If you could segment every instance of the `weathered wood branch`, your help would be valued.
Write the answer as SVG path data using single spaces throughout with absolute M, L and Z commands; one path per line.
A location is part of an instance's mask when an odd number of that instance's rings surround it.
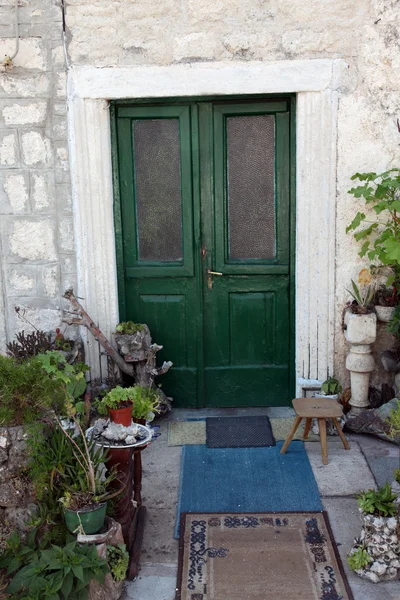
M 165 361 L 161 367 L 156 366 L 156 354 L 164 347 L 155 343 L 151 344 L 151 336 L 148 326 L 144 325 L 136 334 L 128 335 L 117 334 L 115 338 L 122 354 L 116 350 L 87 313 L 74 294 L 72 289 L 65 291 L 64 298 L 70 302 L 73 310 L 67 312 L 72 316 L 65 316 L 62 321 L 67 324 L 85 326 L 121 371 L 134 379 L 136 384 L 157 390 L 160 400 L 159 411 L 164 413 L 171 409 L 171 401 L 155 383 L 155 378 L 166 373 L 174 364 L 170 361 Z
M 75 296 L 72 289 L 66 291 L 63 297 L 68 300 L 73 308 L 73 313 L 77 317 L 65 317 L 62 321 L 70 325 L 77 325 L 86 327 L 97 341 L 98 341 L 107 354 L 111 357 L 120 369 L 123 372 L 132 377 L 134 377 L 134 370 L 133 365 L 126 363 L 118 352 L 95 324 L 78 300 Z

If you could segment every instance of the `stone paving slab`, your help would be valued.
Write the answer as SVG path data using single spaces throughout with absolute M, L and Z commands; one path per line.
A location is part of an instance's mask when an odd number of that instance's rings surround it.
M 376 488 L 375 480 L 366 460 L 357 442 L 351 441 L 351 450 L 344 450 L 342 443 L 334 442 L 328 442 L 328 465 L 322 465 L 321 450 L 320 445 L 313 443 L 306 443 L 305 446 L 321 496 L 355 496 L 365 489 Z
M 132 582 L 126 582 L 125 587 L 125 591 L 120 600 L 174 600 L 176 589 L 177 565 L 153 564 L 144 564 L 140 573 L 136 580 Z

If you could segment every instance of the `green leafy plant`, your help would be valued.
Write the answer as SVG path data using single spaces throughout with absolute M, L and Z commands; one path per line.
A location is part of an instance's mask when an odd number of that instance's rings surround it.
M 61 411 L 64 403 L 64 393 L 59 382 L 44 375 L 41 365 L 40 355 L 24 360 L 17 360 L 11 357 L 0 356 L 0 426 L 8 426 L 32 423 L 36 421 L 42 414 L 50 409 Z
M 113 578 L 116 582 L 120 582 L 125 579 L 129 562 L 129 553 L 127 552 L 125 544 L 119 544 L 115 546 L 107 545 L 107 562 Z
M 359 313 L 367 313 L 371 310 L 369 308 L 374 297 L 374 289 L 372 285 L 362 286 L 363 285 L 358 286 L 352 279 L 352 290 L 347 290 L 353 298 L 355 300 Z
M 99 399 L 94 403 L 100 415 L 107 415 L 109 410 L 109 409 L 114 410 L 128 405 L 133 402 L 133 398 L 134 396 L 133 391 L 133 387 L 124 388 L 120 386 L 117 386 L 105 394 L 102 398 Z
M 347 228 L 346 232 L 354 231 L 354 238 L 363 244 L 359 253 L 360 257 L 367 256 L 372 261 L 378 260 L 382 265 L 394 265 L 400 268 L 400 222 L 398 214 L 400 210 L 400 169 L 395 168 L 379 174 L 374 172 L 364 173 L 357 173 L 351 178 L 353 181 L 358 179 L 363 184 L 348 190 L 356 198 L 363 198 L 368 206 L 375 212 L 375 219 L 372 214 L 368 216 L 362 212 L 358 212 L 353 220 Z
M 340 394 L 342 391 L 342 387 L 338 380 L 330 376 L 323 382 L 323 383 L 321 387 L 321 392 L 326 395 L 331 395 Z
M 132 321 L 128 321 L 126 322 L 122 322 L 116 326 L 116 328 L 115 332 L 119 334 L 125 334 L 132 335 L 144 329 L 144 325 L 143 324 L 135 323 Z
M 160 398 L 157 390 L 144 386 L 136 385 L 132 388 L 133 392 L 133 402 L 132 417 L 135 419 L 145 419 L 152 413 L 157 414 L 159 411 Z
M 106 560 L 99 558 L 95 545 L 86 544 L 80 545 L 73 541 L 62 547 L 54 545 L 45 550 L 33 551 L 29 550 L 25 555 L 24 564 L 21 568 L 14 563 L 8 565 L 8 574 L 16 573 L 7 588 L 7 592 L 13 594 L 15 599 L 44 600 L 86 600 L 88 596 L 88 585 L 93 578 L 103 584 L 105 576 L 109 571 Z
M 86 389 L 87 385 L 85 377 L 85 372 L 90 368 L 83 363 L 70 364 L 63 353 L 57 350 L 53 350 L 37 356 L 37 358 L 43 370 L 49 377 L 53 381 L 58 382 L 64 393 L 67 401 L 75 401 L 83 395 Z M 78 412 L 83 412 L 83 401 L 77 408 Z
M 365 549 L 360 546 L 350 555 L 346 558 L 351 569 L 355 571 L 363 568 L 373 561 L 372 557 L 369 554 L 366 549 Z
M 46 423 L 33 426 L 28 431 L 27 443 L 29 454 L 29 474 L 34 484 L 37 496 L 40 500 L 44 501 L 49 509 L 57 511 L 59 500 L 67 494 L 70 500 L 68 504 L 72 504 L 86 500 L 90 503 L 102 501 L 102 497 L 107 493 L 107 487 L 116 476 L 112 471 L 107 479 L 103 475 L 104 464 L 108 456 L 108 451 L 95 445 L 93 441 L 84 441 L 82 434 L 70 439 L 58 424 Z M 86 452 L 85 443 L 87 446 L 88 454 L 93 471 L 95 486 L 95 494 L 82 457 Z
M 397 495 L 393 492 L 389 483 L 385 483 L 387 484 L 376 491 L 371 489 L 363 493 L 358 496 L 358 504 L 364 514 L 371 514 L 386 517 L 396 516 L 398 508 L 395 502 Z

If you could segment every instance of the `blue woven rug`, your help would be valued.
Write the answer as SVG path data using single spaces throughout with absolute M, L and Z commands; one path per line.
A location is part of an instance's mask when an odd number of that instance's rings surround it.
M 179 537 L 180 512 L 239 512 L 256 512 L 323 511 L 317 485 L 303 443 L 299 441 L 292 441 L 285 456 L 278 454 L 284 442 L 278 442 L 275 447 L 248 448 L 208 448 L 204 445 L 184 446 L 182 450 L 180 484 L 175 531 L 175 538 Z

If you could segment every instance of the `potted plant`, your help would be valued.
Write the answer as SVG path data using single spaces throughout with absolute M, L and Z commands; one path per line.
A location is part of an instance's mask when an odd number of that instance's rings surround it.
M 380 581 L 397 579 L 400 566 L 400 550 L 397 529 L 398 506 L 395 501 L 396 496 L 389 483 L 377 490 L 371 490 L 362 493 L 358 498 L 358 503 L 362 521 L 362 530 L 360 538 L 356 539 L 353 548 L 349 551 L 348 561 L 351 568 L 361 577 L 376 583 Z
M 375 291 L 375 308 L 377 315 L 378 321 L 387 323 L 391 321 L 392 318 L 399 299 L 397 291 L 394 287 L 390 288 L 383 284 Z
M 319 393 L 315 393 L 315 397 L 330 398 L 328 399 L 338 400 L 339 395 L 342 391 L 342 387 L 338 380 L 333 377 L 329 376 L 321 385 L 321 389 Z
M 134 396 L 132 387 L 125 388 L 118 386 L 108 392 L 100 399 L 96 403 L 96 407 L 100 415 L 109 415 L 112 422 L 121 424 L 127 427 L 130 426 L 132 419 L 132 411 Z
M 132 417 L 133 421 L 140 424 L 144 424 L 148 421 L 153 421 L 155 414 L 159 413 L 160 398 L 157 390 L 152 388 L 138 385 L 134 385 L 132 389 L 133 406 L 132 411 Z
M 103 526 L 106 513 L 107 501 L 119 494 L 121 490 L 109 492 L 108 487 L 112 481 L 116 479 L 116 470 L 111 471 L 105 479 L 103 475 L 103 466 L 108 457 L 102 448 L 97 448 L 94 443 L 87 440 L 79 422 L 75 421 L 80 434 L 75 438 L 71 437 L 67 431 L 63 429 L 64 434 L 73 446 L 73 452 L 76 462 L 73 466 L 74 474 L 74 482 L 60 482 L 61 487 L 65 490 L 63 495 L 60 499 L 63 509 L 66 526 L 71 533 L 93 534 L 98 532 Z
M 107 458 L 103 449 L 97 448 L 93 442 L 87 440 L 80 420 L 84 415 L 86 404 L 76 396 L 81 382 L 84 378 L 84 370 L 70 369 L 65 361 L 65 357 L 56 351 L 49 351 L 44 354 L 38 356 L 43 371 L 51 380 L 59 383 L 64 399 L 62 416 L 73 423 L 73 432 L 69 433 L 69 428 L 63 426 L 62 419 L 58 414 L 54 413 L 54 418 L 60 430 L 71 445 L 72 456 L 68 472 L 59 473 L 60 477 L 59 485 L 65 491 L 64 496 L 59 498 L 64 510 L 64 516 L 67 528 L 74 534 L 78 531 L 86 534 L 95 533 L 103 526 L 106 509 L 106 501 L 121 493 L 121 489 L 110 494 L 107 490 L 108 486 L 116 477 L 116 472 L 112 469 L 107 478 L 103 478 L 103 465 Z
M 400 246 L 400 225 L 398 215 L 400 207 L 399 197 L 400 189 L 400 169 L 395 168 L 379 174 L 373 172 L 365 173 L 357 173 L 352 176 L 352 180 L 359 180 L 362 184 L 350 189 L 349 193 L 358 199 L 363 198 L 371 210 L 368 215 L 363 212 L 358 212 L 353 220 L 346 229 L 346 233 L 353 232 L 354 238 L 361 243 L 360 257 L 367 257 L 373 264 L 373 269 L 389 269 L 390 273 L 385 285 L 379 287 L 375 295 L 375 304 L 379 320 L 389 322 L 391 310 L 387 310 L 399 304 Z
M 127 362 L 146 360 L 147 356 L 145 350 L 151 345 L 151 337 L 149 329 L 146 324 L 136 323 L 132 321 L 118 323 L 115 331 L 114 338 L 119 351 Z

